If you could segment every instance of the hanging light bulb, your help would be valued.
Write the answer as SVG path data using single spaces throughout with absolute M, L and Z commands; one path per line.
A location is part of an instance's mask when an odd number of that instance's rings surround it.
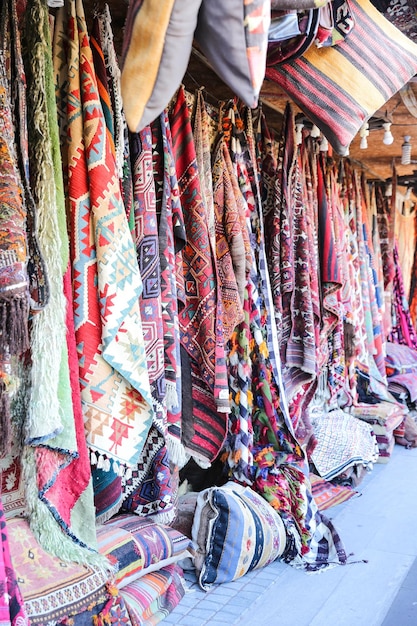
M 295 127 L 296 135 L 296 144 L 299 145 L 302 143 L 302 131 L 304 127 L 304 123 L 296 123 Z
M 359 135 L 361 139 L 360 144 L 360 149 L 367 149 L 368 145 L 367 138 L 369 134 L 369 126 L 368 122 L 366 122 L 361 126 Z
M 392 197 L 393 189 L 392 183 L 390 182 L 387 186 L 386 188 L 385 195 L 387 197 Z
M 314 124 L 312 127 L 310 134 L 310 135 L 312 138 L 316 138 L 320 137 L 320 129 Z
M 407 201 L 411 199 L 411 187 L 407 187 L 407 188 L 406 192 L 403 199 Z
M 390 145 L 393 143 L 394 139 L 390 129 L 391 127 L 391 122 L 387 122 L 383 123 L 384 134 L 383 139 L 383 144 L 386 145 Z
M 411 162 L 411 146 L 410 142 L 411 136 L 406 135 L 408 136 L 404 136 L 404 142 L 402 145 L 401 165 L 409 165 Z
M 323 152 L 327 152 L 329 147 L 328 141 L 326 137 L 323 135 L 321 139 L 320 146 L 320 151 Z

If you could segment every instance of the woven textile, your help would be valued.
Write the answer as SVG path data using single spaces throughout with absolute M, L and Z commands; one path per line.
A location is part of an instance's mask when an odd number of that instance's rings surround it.
M 1 626 L 29 626 L 29 620 L 21 593 L 18 584 L 14 568 L 12 563 L 8 535 L 8 531 L 0 494 L 0 561 L 0 587 L 1 591 L 0 602 L 0 622 Z
M 57 15 L 55 60 L 58 83 L 57 98 L 63 108 L 70 98 L 73 111 L 79 111 L 79 116 L 64 110 L 60 111 L 63 122 L 61 130 L 63 144 L 68 154 L 68 192 L 71 220 L 71 254 L 73 273 L 74 307 L 76 335 L 79 353 L 80 380 L 88 444 L 92 452 L 92 461 L 105 468 L 112 461 L 123 466 L 136 464 L 152 419 L 153 411 L 139 309 L 139 297 L 142 287 L 135 251 L 120 194 L 120 189 L 114 158 L 108 141 L 93 68 L 91 51 L 81 1 L 68 3 L 68 13 L 63 8 Z M 93 133 L 83 133 L 86 126 L 95 129 Z M 91 233 L 92 238 L 86 237 L 84 233 Z M 71 56 L 66 58 L 66 48 Z
M 13 555 L 13 561 L 24 599 L 26 608 L 31 624 L 49 624 L 53 621 L 59 621 L 82 610 L 108 596 L 107 587 L 108 573 L 88 566 L 67 562 L 42 549 L 29 527 L 28 521 L 20 518 L 15 518 L 8 521 L 10 548 Z
M 314 474 L 309 474 L 313 496 L 320 512 L 343 503 L 361 494 L 349 487 L 334 484 L 321 478 Z
M 318 443 L 311 456 L 312 461 L 321 477 L 330 480 L 353 465 L 371 466 L 378 459 L 378 447 L 370 425 L 336 408 L 336 410 L 315 418 L 313 422 L 314 430 Z
M 411 319 L 410 310 L 407 297 L 405 291 L 399 258 L 397 244 L 394 244 L 393 257 L 395 268 L 395 272 L 393 280 L 391 309 L 392 325 L 391 331 L 388 337 L 389 341 L 406 345 L 412 348 L 417 348 L 417 336 L 416 331 Z
M 205 590 L 209 590 L 212 585 L 235 580 L 252 570 L 263 567 L 281 556 L 285 548 L 286 538 L 284 525 L 278 513 L 258 494 L 248 487 L 230 481 L 221 487 L 211 487 L 202 491 L 198 495 L 191 536 L 196 547 L 194 562 L 200 586 Z
M 196 95 L 196 99 L 193 123 L 193 132 L 196 154 L 196 158 L 199 175 L 202 198 L 205 205 L 206 213 L 208 220 L 208 227 L 211 241 L 214 246 L 214 215 L 213 192 L 213 186 L 210 144 L 211 146 L 210 135 L 210 123 L 202 91 L 200 88 Z
M 135 240 L 139 265 L 143 286 L 140 302 L 140 306 L 148 371 L 155 415 L 158 423 L 162 426 L 166 420 L 166 410 L 164 406 L 165 392 L 164 357 L 161 293 L 161 284 L 159 254 L 158 228 L 155 199 L 155 191 L 152 164 L 152 138 L 151 131 L 148 127 L 139 133 L 130 135 L 130 149 L 133 177 L 134 211 L 135 223 Z
M 1 329 L 0 352 L 0 399 L 1 409 L 0 426 L 3 434 L 0 445 L 0 455 L 10 449 L 11 432 L 9 408 L 10 404 L 10 393 L 13 389 L 13 372 L 10 360 L 10 355 L 18 355 L 28 348 L 29 281 L 26 269 L 27 262 L 26 221 L 26 213 L 23 200 L 14 147 L 14 136 L 11 105 L 6 88 L 5 79 L 6 74 L 2 64 L 2 80 L 0 86 L 1 97 L 0 110 L 0 169 L 1 173 L 0 192 L 0 323 Z
M 179 316 L 182 344 L 197 364 L 203 382 L 212 391 L 219 411 L 229 412 L 227 379 L 226 374 L 222 325 L 218 323 L 221 316 L 218 299 L 218 289 L 215 266 L 208 228 L 209 219 L 201 192 L 195 148 L 189 115 L 183 87 L 178 92 L 170 114 L 170 122 L 173 141 L 173 154 L 176 166 L 180 195 L 183 210 L 187 241 L 182 254 L 186 304 L 181 308 Z
M 242 263 L 244 271 L 244 246 L 239 214 L 231 178 L 234 174 L 230 167 L 231 161 L 224 140 L 220 140 L 214 151 L 213 158 L 213 192 L 215 216 L 215 232 L 217 267 L 218 276 L 223 313 L 223 329 L 225 342 L 231 337 L 234 329 L 243 319 L 243 313 L 241 297 L 239 290 L 236 262 L 239 262 L 239 276 L 242 276 Z M 231 255 L 234 250 L 234 259 Z
M 146 574 L 190 556 L 191 540 L 175 529 L 167 525 L 155 522 L 153 517 L 143 518 L 131 514 L 118 516 L 98 528 L 98 546 L 101 553 L 106 555 L 111 562 L 119 565 L 114 578 L 115 583 L 120 590 Z
M 368 0 L 350 0 L 349 4 L 355 25 L 347 37 L 336 46 L 318 48 L 314 44 L 298 59 L 281 65 L 277 64 L 266 69 L 266 77 L 282 86 L 294 101 L 322 131 L 338 153 L 343 155 L 362 124 L 410 80 L 417 70 L 417 46 L 379 13 Z M 387 56 L 393 61 L 389 64 L 385 63 Z
M 168 433 L 175 439 L 180 442 L 181 432 L 181 420 L 180 416 L 181 400 L 181 382 L 180 343 L 178 313 L 178 298 L 183 289 L 183 282 L 179 284 L 176 269 L 181 264 L 176 257 L 181 258 L 181 252 L 185 244 L 186 237 L 179 197 L 178 185 L 168 135 L 168 127 L 169 121 L 167 116 L 164 112 L 152 126 L 152 150 L 156 208 L 158 223 L 159 247 L 159 256 L 161 276 L 161 293 L 162 319 L 164 338 L 164 358 L 166 393 L 166 403 L 168 415 Z
M 287 397 L 290 404 L 303 385 L 314 381 L 317 371 L 317 346 L 318 340 L 316 323 L 320 312 L 317 276 L 317 248 L 315 244 L 317 236 L 314 227 L 315 221 L 316 200 L 309 191 L 315 183 L 315 173 L 312 168 L 309 152 L 305 148 L 302 155 L 298 155 L 294 140 L 294 113 L 288 105 L 279 146 L 279 166 L 277 174 L 277 184 L 274 210 L 268 213 L 265 223 L 266 241 L 272 292 L 277 325 L 279 330 L 279 342 Z M 294 426 L 297 427 L 297 419 L 291 410 Z
M 142 578 L 130 584 L 121 591 L 121 595 L 126 604 L 126 607 L 132 623 L 136 625 L 145 624 L 148 626 L 153 626 L 157 624 L 170 614 L 185 595 L 185 584 L 182 570 L 176 563 L 162 568 L 158 571 L 149 573 Z
M 143 516 L 153 515 L 156 520 L 168 524 L 175 516 L 175 510 L 176 492 L 170 464 L 170 457 L 165 442 L 165 438 L 153 425 L 149 431 L 145 444 L 136 467 L 123 477 L 123 510 L 133 512 Z

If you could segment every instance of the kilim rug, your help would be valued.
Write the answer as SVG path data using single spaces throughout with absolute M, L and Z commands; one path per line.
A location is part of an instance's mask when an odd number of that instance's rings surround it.
M 209 457 L 210 462 L 216 457 L 224 440 L 226 429 L 226 419 L 220 414 L 229 412 L 229 393 L 227 381 L 222 326 L 219 322 L 221 318 L 221 303 L 219 299 L 215 264 L 208 227 L 209 219 L 201 193 L 199 174 L 191 125 L 183 88 L 180 88 L 170 113 L 171 134 L 173 139 L 172 146 L 185 224 L 187 241 L 182 253 L 185 301 L 179 313 L 179 318 L 182 346 L 188 353 L 193 362 L 192 369 L 193 383 L 192 388 L 193 398 L 202 397 L 198 394 L 197 387 L 207 387 L 207 391 L 212 394 L 217 411 L 212 411 L 210 426 L 204 424 L 204 419 L 195 424 L 200 440 L 205 439 L 211 440 L 213 450 Z M 187 442 L 192 449 L 195 444 Z M 206 456 L 204 449 L 199 454 Z M 212 423 L 217 423 L 214 431 Z M 197 415 L 193 412 L 194 421 Z
M 120 181 L 122 196 L 131 232 L 134 228 L 133 193 L 132 173 L 130 165 L 129 135 L 124 114 L 120 83 L 121 74 L 115 49 L 109 8 L 107 4 L 101 8 L 97 8 L 94 17 L 97 24 L 96 37 L 102 51 L 107 81 L 107 88 L 111 105 L 114 143 L 116 164 Z
M 31 327 L 31 339 L 32 381 L 29 404 L 29 421 L 25 426 L 26 439 L 34 450 L 26 450 L 22 457 L 22 465 L 26 487 L 28 513 L 33 529 L 42 545 L 47 549 L 69 559 L 103 561 L 95 552 L 94 513 L 90 470 L 76 372 L 73 359 L 75 343 L 72 315 L 72 299 L 68 261 L 68 244 L 58 134 L 57 117 L 53 77 L 48 7 L 43 0 L 29 0 L 26 8 L 28 53 L 26 59 L 30 129 L 29 155 L 32 186 L 38 209 L 39 238 L 50 277 L 49 284 L 50 304 L 34 317 Z M 64 272 L 66 276 L 65 287 L 63 282 Z
M 329 481 L 327 481 L 314 474 L 310 474 L 309 476 L 312 489 L 312 494 L 319 510 L 320 511 L 336 506 L 345 502 L 352 498 L 360 495 L 358 492 L 347 486 L 333 484 Z
M 56 74 L 58 81 L 57 100 L 63 107 L 70 98 L 71 106 L 59 112 L 63 122 L 61 132 L 65 149 L 68 153 L 68 193 L 70 209 L 71 253 L 73 281 L 75 328 L 79 358 L 81 391 L 87 436 L 92 462 L 105 469 L 113 463 L 122 469 L 136 463 L 152 421 L 153 411 L 139 309 L 139 298 L 142 288 L 135 250 L 120 193 L 119 182 L 114 159 L 107 137 L 95 76 L 82 4 L 80 0 L 73 0 L 57 16 L 55 43 Z M 65 58 L 66 48 L 70 55 Z
M 155 401 L 165 392 L 164 405 L 158 400 L 159 406 L 164 410 L 154 411 L 153 424 L 149 432 L 136 467 L 123 477 L 124 499 L 123 508 L 143 515 L 153 514 L 162 522 L 169 523 L 175 515 L 174 506 L 176 495 L 170 464 L 171 459 L 173 464 L 180 462 L 183 455 L 181 440 L 181 371 L 179 351 L 178 302 L 180 292 L 183 288 L 177 274 L 177 254 L 179 257 L 185 241 L 185 233 L 171 146 L 168 116 L 165 110 L 152 126 L 152 160 L 155 189 L 155 198 L 146 194 L 141 201 L 150 201 L 150 209 L 155 202 L 158 231 L 158 237 L 155 241 L 158 245 L 160 280 L 160 296 L 163 337 L 164 389 L 155 387 Z M 145 159 L 149 157 L 150 136 L 146 131 L 141 137 L 145 142 Z M 143 181 L 142 190 L 149 189 L 149 171 Z M 150 247 L 149 264 L 152 268 L 153 251 Z M 137 216 L 143 211 L 143 206 Z M 170 455 L 167 449 L 167 441 Z

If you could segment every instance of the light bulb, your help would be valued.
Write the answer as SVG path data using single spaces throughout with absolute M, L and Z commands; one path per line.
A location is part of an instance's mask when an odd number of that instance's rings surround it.
M 367 138 L 369 134 L 369 126 L 368 122 L 364 122 L 360 129 L 360 130 L 359 134 L 361 139 L 360 144 L 360 149 L 367 149 L 368 145 Z
M 406 192 L 404 196 L 404 200 L 410 200 L 411 198 L 411 187 L 408 187 Z
M 320 146 L 320 151 L 323 152 L 327 152 L 329 147 L 328 141 L 326 137 L 323 135 L 321 139 Z
M 406 135 L 408 136 L 404 136 L 404 142 L 402 145 L 401 165 L 409 165 L 411 162 L 411 146 L 410 142 L 411 136 Z
M 296 144 L 299 145 L 302 143 L 302 131 L 304 127 L 304 124 L 302 123 L 297 123 L 295 126 L 296 135 L 295 140 L 296 140 Z
M 385 122 L 387 123 L 383 123 L 384 134 L 383 139 L 383 144 L 386 145 L 390 145 L 393 143 L 394 139 L 390 129 L 391 126 L 391 122 Z
M 312 127 L 310 134 L 310 135 L 312 138 L 316 138 L 320 137 L 320 129 L 314 124 Z
M 386 188 L 385 195 L 387 197 L 391 197 L 393 192 L 393 188 L 392 183 L 389 183 Z

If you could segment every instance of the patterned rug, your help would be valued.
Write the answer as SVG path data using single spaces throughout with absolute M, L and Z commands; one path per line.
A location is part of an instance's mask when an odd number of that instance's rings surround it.
M 378 447 L 375 437 L 372 432 L 372 426 L 340 410 L 340 408 L 325 414 L 316 417 L 313 421 L 314 432 L 317 439 L 317 444 L 311 456 L 311 460 L 320 476 L 325 479 L 330 480 L 350 467 L 357 465 L 371 468 L 378 458 Z
M 59 78 L 58 101 L 63 108 L 70 97 L 75 114 L 69 115 L 64 108 L 60 112 L 62 141 L 68 152 L 68 194 L 70 206 L 71 253 L 73 278 L 75 326 L 79 357 L 81 389 L 88 444 L 92 454 L 92 463 L 105 469 L 113 462 L 123 467 L 134 465 L 140 453 L 152 420 L 153 412 L 139 308 L 139 298 L 142 287 L 135 251 L 120 193 L 120 187 L 114 159 L 105 130 L 105 123 L 98 92 L 81 0 L 72 0 L 68 5 L 68 11 L 61 9 L 57 16 L 54 58 L 57 64 L 56 73 Z M 93 241 L 85 236 L 86 231 L 95 233 Z M 87 126 L 95 131 L 85 134 Z M 66 49 L 73 55 L 66 58 Z M 85 137 L 90 139 L 84 145 Z
M 336 506 L 345 502 L 352 498 L 360 495 L 360 493 L 347 486 L 333 484 L 330 482 L 325 480 L 314 474 L 310 474 L 309 476 L 312 489 L 312 494 L 319 510 L 320 511 Z

